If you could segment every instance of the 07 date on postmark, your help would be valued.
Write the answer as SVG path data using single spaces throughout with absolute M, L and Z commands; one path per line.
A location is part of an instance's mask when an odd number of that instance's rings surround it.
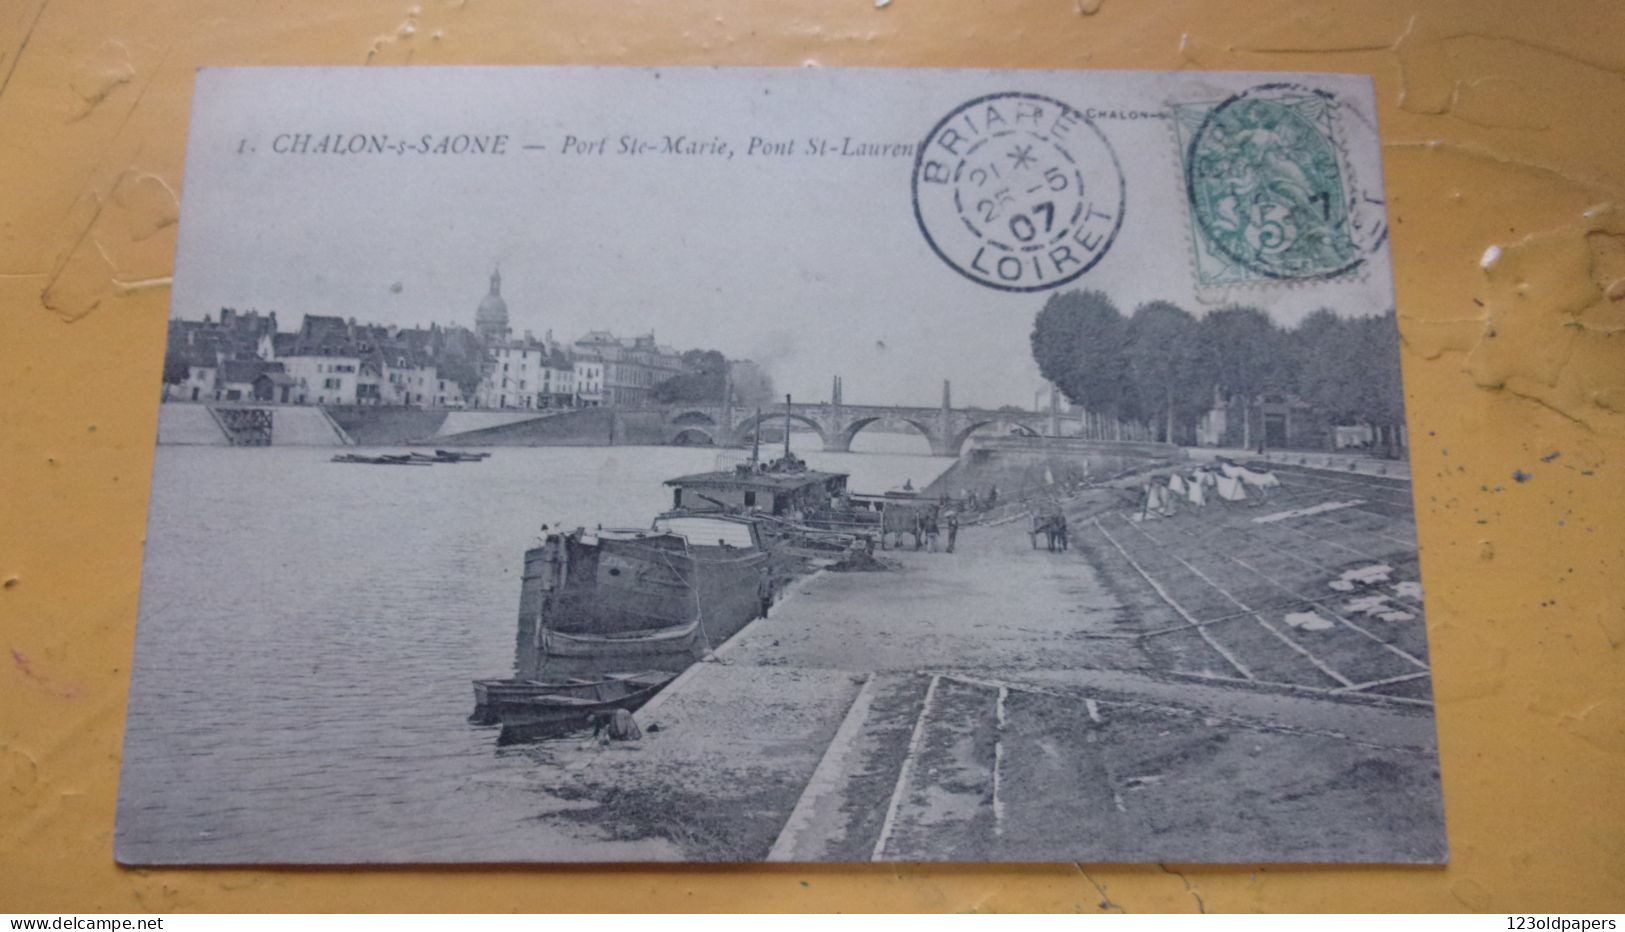
M 983 96 L 964 103 L 942 118 L 919 145 L 912 176 L 913 205 L 918 226 L 934 253 L 963 276 L 988 287 L 1011 292 L 1043 291 L 1072 281 L 1096 265 L 1106 255 L 1122 225 L 1126 203 L 1124 177 L 1115 150 L 1100 129 L 1080 111 L 1056 99 L 1031 93 L 1007 92 Z

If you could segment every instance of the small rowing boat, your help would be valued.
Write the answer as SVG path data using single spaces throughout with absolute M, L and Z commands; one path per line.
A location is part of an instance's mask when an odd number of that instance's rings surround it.
M 501 724 L 503 731 L 499 740 L 503 743 L 554 736 L 586 727 L 597 714 L 611 714 L 620 709 L 634 712 L 677 675 L 671 671 L 648 671 L 606 674 L 598 679 L 580 678 L 557 682 L 529 680 L 475 680 L 476 710 L 470 721 L 476 724 Z
M 331 462 L 338 463 L 380 465 L 413 466 L 426 466 L 433 465 L 433 461 L 415 459 L 409 455 L 391 455 L 369 456 L 357 454 L 339 454 L 331 457 Z

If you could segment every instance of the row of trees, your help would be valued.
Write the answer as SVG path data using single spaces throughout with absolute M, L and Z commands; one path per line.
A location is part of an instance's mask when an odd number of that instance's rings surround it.
M 721 403 L 731 394 L 736 404 L 761 404 L 773 402 L 775 396 L 772 380 L 761 368 L 749 361 L 730 362 L 721 351 L 696 349 L 683 352 L 682 360 L 687 371 L 656 384 L 651 393 L 655 401 L 662 403 Z
M 1199 419 L 1217 403 L 1233 403 L 1244 413 L 1244 445 L 1254 446 L 1252 407 L 1265 398 L 1296 399 L 1308 405 L 1328 431 L 1332 425 L 1371 425 L 1380 438 L 1393 438 L 1404 417 L 1394 312 L 1363 318 L 1340 317 L 1329 309 L 1316 310 L 1290 329 L 1279 326 L 1257 307 L 1231 306 L 1208 312 L 1199 319 L 1171 302 L 1152 300 L 1125 316 L 1104 292 L 1070 291 L 1053 295 L 1036 317 L 1030 343 L 1041 374 L 1074 403 L 1099 414 L 1152 425 L 1162 439 L 1190 443 Z

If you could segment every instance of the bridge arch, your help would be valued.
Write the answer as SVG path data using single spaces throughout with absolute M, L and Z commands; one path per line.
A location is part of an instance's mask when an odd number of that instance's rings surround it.
M 681 426 L 668 438 L 668 444 L 678 446 L 716 446 L 716 437 L 714 433 L 700 426 Z
M 878 422 L 889 421 L 910 426 L 928 445 L 931 453 L 936 454 L 942 439 L 932 425 L 922 420 L 898 414 L 887 413 L 856 418 L 843 426 L 839 438 L 839 450 L 849 451 L 856 436 L 867 427 Z
M 743 437 L 755 433 L 759 425 L 780 420 L 794 421 L 812 428 L 817 434 L 821 442 L 828 448 L 830 437 L 824 426 L 813 418 L 793 412 L 789 413 L 782 411 L 763 411 L 758 414 L 753 414 L 740 421 L 735 428 L 736 436 Z M 786 429 L 790 427 L 787 422 Z
M 668 418 L 668 423 L 679 426 L 692 425 L 716 426 L 718 422 L 710 413 L 702 410 L 689 409 L 677 412 Z
M 1003 417 L 993 417 L 972 421 L 949 440 L 948 455 L 959 456 L 965 443 L 978 430 L 989 427 L 1000 428 L 1003 433 L 1013 433 L 1031 437 L 1042 437 L 1041 431 L 1025 421 Z

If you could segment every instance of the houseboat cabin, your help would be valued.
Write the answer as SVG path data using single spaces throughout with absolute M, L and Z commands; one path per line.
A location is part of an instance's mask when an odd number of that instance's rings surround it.
M 847 495 L 847 474 L 809 470 L 798 459 L 787 464 L 781 459 L 770 466 L 741 464 L 730 470 L 691 474 L 667 480 L 666 484 L 673 487 L 673 510 L 681 512 L 717 511 L 739 513 L 755 512 L 788 518 L 823 512 L 842 507 Z

